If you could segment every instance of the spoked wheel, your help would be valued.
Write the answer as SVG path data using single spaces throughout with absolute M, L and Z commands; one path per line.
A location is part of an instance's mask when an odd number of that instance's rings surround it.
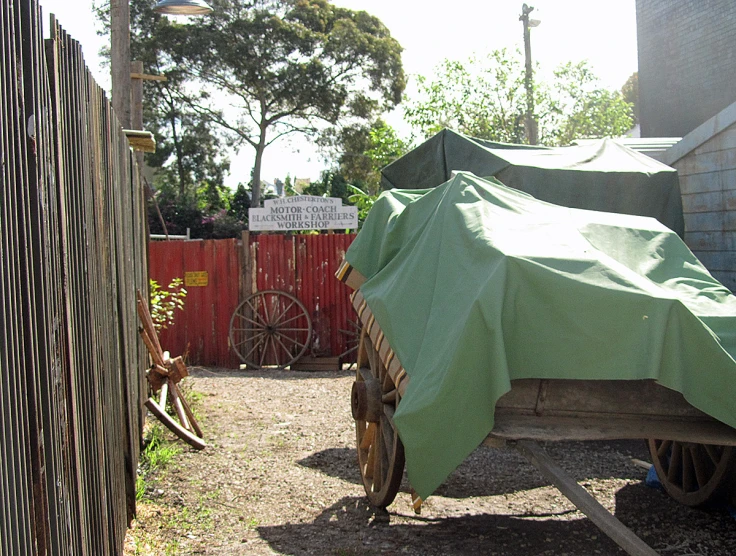
M 370 338 L 364 333 L 361 354 L 358 359 L 358 369 L 351 396 L 351 407 L 356 426 L 358 461 L 365 491 L 372 505 L 385 508 L 393 501 L 400 487 L 405 462 L 403 445 L 394 426 L 393 415 L 400 401 L 400 396 L 371 342 Z
M 669 495 L 679 502 L 689 506 L 699 506 L 729 495 L 736 469 L 736 451 L 733 447 L 654 439 L 648 441 L 651 455 L 660 481 Z
M 238 306 L 231 318 L 229 332 L 230 344 L 241 360 L 250 368 L 258 369 L 267 366 L 272 366 L 282 369 L 294 363 L 303 356 L 309 346 L 312 333 L 312 322 L 303 304 L 295 297 L 287 293 L 275 290 L 265 290 L 253 294 Z
M 201 429 L 192 411 L 175 382 L 166 378 L 162 378 L 158 392 L 158 400 L 154 397 L 149 398 L 144 405 L 170 430 L 180 438 L 195 448 L 200 450 L 206 447 Z M 170 408 L 170 413 L 167 409 L 167 401 Z

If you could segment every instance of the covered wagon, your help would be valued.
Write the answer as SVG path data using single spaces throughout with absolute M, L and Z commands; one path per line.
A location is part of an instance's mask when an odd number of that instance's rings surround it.
M 417 499 L 428 497 L 483 439 L 545 440 L 648 439 L 655 466 L 667 491 L 680 501 L 694 506 L 733 492 L 736 436 L 736 298 L 707 272 L 674 231 L 652 217 L 572 208 L 546 202 L 492 179 L 459 171 L 443 184 L 427 189 L 393 189 L 382 194 L 346 256 L 338 277 L 356 290 L 352 300 L 364 329 L 351 403 L 356 424 L 359 465 L 367 495 L 374 505 L 384 507 L 394 501 L 405 466 Z

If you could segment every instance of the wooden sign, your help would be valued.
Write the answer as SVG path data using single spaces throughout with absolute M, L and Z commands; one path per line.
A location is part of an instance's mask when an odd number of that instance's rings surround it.
M 185 272 L 184 281 L 185 287 L 202 287 L 208 285 L 208 271 L 193 271 L 191 272 Z
M 343 206 L 341 198 L 330 198 L 315 196 L 302 195 L 297 196 L 266 200 L 263 208 L 255 208 L 249 209 L 249 231 L 283 231 L 306 230 L 346 229 L 358 229 L 358 214 L 357 207 Z

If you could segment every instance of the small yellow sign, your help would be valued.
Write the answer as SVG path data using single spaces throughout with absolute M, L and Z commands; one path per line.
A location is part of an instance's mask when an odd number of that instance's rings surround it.
M 195 271 L 193 272 L 186 272 L 184 277 L 185 287 L 200 287 L 208 285 L 208 271 Z

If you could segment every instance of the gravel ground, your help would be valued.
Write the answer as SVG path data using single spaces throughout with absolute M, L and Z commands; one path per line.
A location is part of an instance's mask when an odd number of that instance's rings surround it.
M 513 449 L 478 448 L 425 503 L 420 516 L 412 512 L 406 480 L 388 515 L 374 512 L 365 499 L 356 462 L 354 430 L 348 401 L 354 373 L 267 371 L 227 371 L 193 368 L 187 385 L 203 395 L 199 407 L 208 447 L 200 453 L 185 446 L 174 462 L 152 480 L 129 535 L 126 554 L 171 554 L 212 554 L 225 555 L 306 554 L 348 556 L 388 554 L 427 555 L 606 555 L 625 554 L 555 488 L 550 486 L 530 463 Z M 600 502 L 661 555 L 736 555 L 736 522 L 724 508 L 692 509 L 679 505 L 663 493 L 644 485 L 645 470 L 631 463 L 631 458 L 649 459 L 643 440 L 612 442 L 567 442 L 543 444 L 548 453 Z

